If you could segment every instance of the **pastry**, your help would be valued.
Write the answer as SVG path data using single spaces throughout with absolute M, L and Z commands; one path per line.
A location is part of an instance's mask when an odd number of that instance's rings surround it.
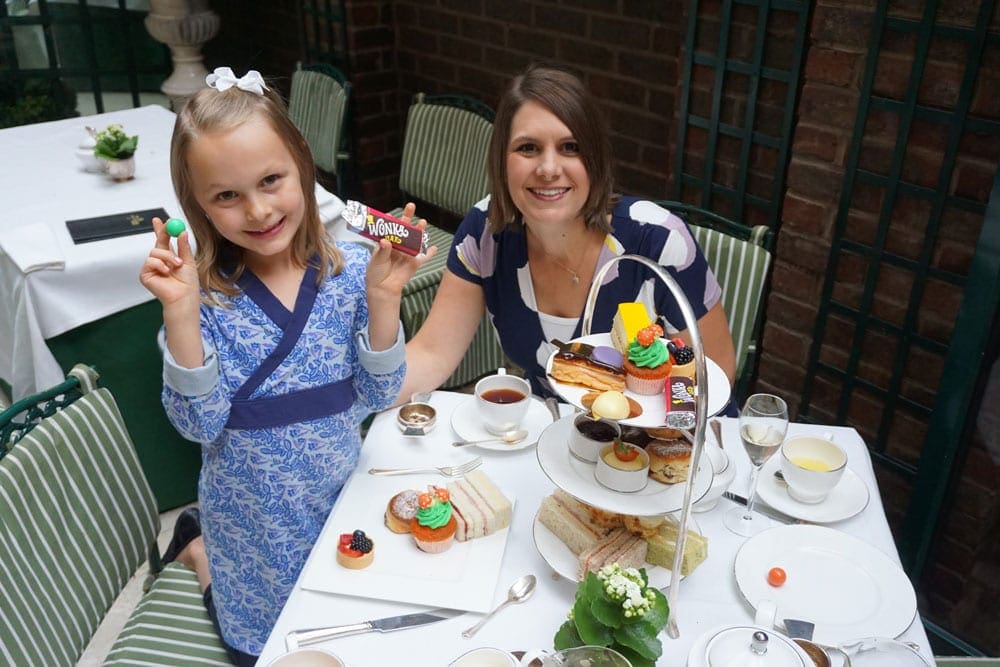
M 358 529 L 351 533 L 341 534 L 336 555 L 337 562 L 342 566 L 349 569 L 362 569 L 368 567 L 374 560 L 374 541 L 367 537 L 363 530 Z
M 457 523 L 454 516 L 449 493 L 447 489 L 435 487 L 430 487 L 432 491 L 420 494 L 418 501 L 418 508 L 410 523 L 410 530 L 418 547 L 423 551 L 430 553 L 442 553 L 452 546 L 457 528 Z
M 385 524 L 392 532 L 401 534 L 410 532 L 410 523 L 418 508 L 418 502 L 419 492 L 412 490 L 406 490 L 396 494 L 390 499 L 385 512 Z
M 687 346 L 685 342 L 679 337 L 675 337 L 667 343 L 667 348 L 670 353 L 673 366 L 671 370 L 671 376 L 683 376 L 693 378 L 695 377 L 695 371 L 694 352 L 693 348 Z
M 616 491 L 625 492 L 636 492 L 646 487 L 649 477 L 649 457 L 644 449 L 618 440 L 614 444 L 608 446 L 601 450 L 594 472 L 597 482 L 606 487 Z
M 468 474 L 462 479 L 447 486 L 453 511 L 453 516 L 457 525 L 455 539 L 461 541 L 486 536 L 510 525 L 512 505 L 485 473 L 477 470 Z
M 623 568 L 633 567 L 638 569 L 645 562 L 648 548 L 647 543 L 641 538 L 622 528 L 618 528 L 609 535 L 578 555 L 578 579 L 584 579 L 589 571 L 595 572 L 605 565 L 616 563 Z
M 583 408 L 587 410 L 592 410 L 594 402 L 605 392 L 592 391 L 583 395 L 580 400 Z M 643 412 L 642 406 L 633 398 L 626 395 L 629 407 L 629 411 L 628 418 L 634 418 L 640 416 Z
M 651 318 L 644 304 L 635 302 L 618 304 L 616 315 L 614 316 L 611 334 L 612 345 L 624 355 L 627 351 L 629 345 L 635 338 L 639 330 L 651 324 Z
M 667 379 L 670 375 L 672 365 L 670 359 L 670 355 L 665 343 L 661 340 L 662 330 L 658 325 L 652 325 L 639 331 L 635 340 L 629 344 L 624 365 L 626 377 L 626 387 L 632 392 L 643 395 L 655 395 L 663 392 Z
M 676 551 L 676 542 L 678 535 L 678 524 L 672 519 L 668 519 L 659 528 L 656 534 L 647 539 L 648 547 L 646 559 L 649 563 L 670 569 L 673 567 L 673 561 Z M 685 576 L 689 574 L 707 558 L 708 552 L 707 538 L 691 530 L 688 530 L 681 566 L 681 575 Z
M 577 385 L 599 390 L 625 390 L 625 374 L 621 366 L 594 359 L 596 347 L 578 343 L 565 344 L 558 340 L 551 341 L 559 350 L 553 358 L 549 375 L 556 381 Z M 597 358 L 614 362 L 607 353 L 598 354 Z
M 671 440 L 652 440 L 645 449 L 649 456 L 649 474 L 654 480 L 668 484 L 683 482 L 687 479 L 690 460 L 692 451 L 691 447 L 685 440 L 679 439 Z
M 616 420 L 627 419 L 631 411 L 628 400 L 623 393 L 619 391 L 610 390 L 602 393 L 595 399 L 590 409 L 594 416 L 598 418 L 606 418 Z

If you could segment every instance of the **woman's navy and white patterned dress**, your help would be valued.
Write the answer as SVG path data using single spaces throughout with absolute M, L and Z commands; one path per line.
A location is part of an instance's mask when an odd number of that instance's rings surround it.
M 406 371 L 402 329 L 394 349 L 372 353 L 361 339 L 367 333 L 368 313 L 365 290 L 366 249 L 356 244 L 342 244 L 344 267 L 340 275 L 327 277 L 316 290 L 313 308 L 303 313 L 304 294 L 314 273 L 307 272 L 292 314 L 250 274 L 241 283 L 245 289 L 233 299 L 218 295 L 224 307 L 201 306 L 201 329 L 205 350 L 205 365 L 195 369 L 182 368 L 165 352 L 163 402 L 170 420 L 184 437 L 202 444 L 202 466 L 199 484 L 201 519 L 210 565 L 213 592 L 224 640 L 246 653 L 259 654 L 345 481 L 357 465 L 361 444 L 359 425 L 370 412 L 387 408 L 398 394 Z M 231 428 L 234 395 L 274 352 L 295 315 L 305 325 L 288 353 L 251 394 L 249 406 L 285 395 L 312 396 L 311 392 L 331 385 L 346 388 L 346 410 L 264 428 Z
M 547 396 L 553 393 L 545 374 L 545 364 L 554 347 L 545 339 L 535 300 L 524 233 L 511 229 L 498 234 L 489 233 L 487 226 L 488 197 L 473 208 L 458 227 L 448 259 L 448 269 L 459 277 L 481 285 L 485 302 L 505 353 L 524 370 L 536 394 Z M 691 303 L 695 316 L 699 319 L 721 300 L 721 289 L 697 243 L 682 220 L 652 202 L 623 196 L 614 207 L 611 220 L 612 232 L 607 235 L 597 263 L 598 269 L 615 256 L 626 254 L 642 255 L 658 262 L 676 279 Z M 595 305 L 592 333 L 610 331 L 618 303 L 641 301 L 665 320 L 666 331 L 673 333 L 686 328 L 680 309 L 667 288 L 644 266 L 636 262 L 619 262 L 607 273 Z M 574 337 L 581 336 L 582 316 L 576 326 Z

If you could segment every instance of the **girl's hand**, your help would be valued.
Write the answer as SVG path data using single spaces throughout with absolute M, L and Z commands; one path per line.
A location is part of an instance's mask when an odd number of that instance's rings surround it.
M 380 294 L 398 299 L 404 286 L 419 268 L 436 254 L 437 247 L 432 245 L 424 255 L 414 257 L 403 252 L 395 251 L 390 243 L 383 239 L 378 244 L 374 251 L 366 271 L 366 280 L 369 297 Z M 416 206 L 411 202 L 404 209 L 402 219 L 408 222 L 412 221 Z M 421 219 L 415 223 L 421 230 L 426 229 L 427 222 Z
M 158 217 L 153 219 L 153 227 L 156 237 L 155 245 L 143 264 L 139 277 L 142 284 L 167 308 L 174 306 L 193 306 L 196 311 L 200 302 L 199 284 L 196 266 L 186 229 L 177 239 L 177 254 L 173 252 L 170 245 L 170 237 L 166 231 L 164 223 Z

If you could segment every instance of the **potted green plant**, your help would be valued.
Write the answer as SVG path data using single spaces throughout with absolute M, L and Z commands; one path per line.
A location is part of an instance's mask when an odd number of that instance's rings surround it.
M 128 136 L 120 124 L 111 124 L 106 128 L 96 133 L 95 137 L 94 155 L 105 162 L 107 173 L 115 180 L 127 180 L 133 178 L 135 169 L 134 156 L 138 142 L 138 136 Z
M 633 667 L 652 667 L 662 653 L 662 645 L 657 636 L 667 624 L 669 610 L 666 598 L 658 589 L 649 586 L 645 569 L 623 568 L 616 563 L 601 568 L 597 573 L 589 572 L 584 580 L 579 583 L 573 607 L 569 613 L 569 619 L 559 629 L 554 638 L 554 647 L 561 651 L 579 646 L 601 646 L 613 649 L 629 660 Z

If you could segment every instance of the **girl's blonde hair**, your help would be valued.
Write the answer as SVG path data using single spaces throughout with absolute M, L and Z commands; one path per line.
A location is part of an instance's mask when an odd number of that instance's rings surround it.
M 201 89 L 189 99 L 176 118 L 171 145 L 171 175 L 176 194 L 197 242 L 195 257 L 200 284 L 209 303 L 219 304 L 212 292 L 218 292 L 233 298 L 239 291 L 235 283 L 246 268 L 243 249 L 221 236 L 195 199 L 187 158 L 191 145 L 203 134 L 233 129 L 257 115 L 264 118 L 286 145 L 298 169 L 305 204 L 304 219 L 292 241 L 292 256 L 302 266 L 307 266 L 318 255 L 318 283 L 328 276 L 340 274 L 343 264 L 342 255 L 332 242 L 320 218 L 314 190 L 316 170 L 307 142 L 289 118 L 285 104 L 279 96 L 269 88 L 261 95 L 241 90 L 235 86 L 223 91 L 210 88 Z

